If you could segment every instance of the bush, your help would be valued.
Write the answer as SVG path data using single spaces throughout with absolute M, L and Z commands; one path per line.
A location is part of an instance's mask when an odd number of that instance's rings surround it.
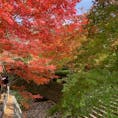
M 97 105 L 101 101 L 102 101 L 106 104 L 109 104 L 110 100 L 110 99 L 112 96 L 117 94 L 118 74 L 117 72 L 110 73 L 109 71 L 105 70 L 92 70 L 88 72 L 82 72 L 74 73 L 73 75 L 69 75 L 66 79 L 66 83 L 64 84 L 63 93 L 63 98 L 59 106 L 58 106 L 60 110 L 63 114 L 63 117 L 71 116 L 72 117 L 77 116 L 86 115 L 91 112 L 92 107 Z

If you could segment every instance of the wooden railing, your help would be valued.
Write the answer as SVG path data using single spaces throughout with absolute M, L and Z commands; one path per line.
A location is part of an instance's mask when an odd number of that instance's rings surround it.
M 2 95 L 1 100 L 2 106 L 0 107 L 2 107 L 0 115 L 0 118 L 22 118 L 22 112 L 16 99 L 15 96 L 10 93 L 9 95 L 9 86 L 7 89 L 7 93 L 3 94 Z
M 17 118 L 22 118 L 22 112 L 16 99 L 14 95 L 13 97 L 14 105 L 14 113 Z

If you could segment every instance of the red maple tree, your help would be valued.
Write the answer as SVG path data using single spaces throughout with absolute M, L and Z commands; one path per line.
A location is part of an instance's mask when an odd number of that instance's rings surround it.
M 57 58 L 62 58 L 71 51 L 70 45 L 68 46 L 69 42 L 70 43 L 67 39 L 75 36 L 78 31 L 80 32 L 83 24 L 86 24 L 86 20 L 85 18 L 81 16 L 82 17 L 77 16 L 75 7 L 78 1 L 79 2 L 81 1 L 79 0 L 0 0 L 0 61 L 2 62 L 6 62 L 6 68 L 9 73 L 17 74 L 19 76 L 25 79 L 26 80 L 32 80 L 38 84 L 42 84 L 46 83 L 50 81 L 50 79 L 54 78 L 54 72 L 57 66 L 53 64 L 52 61 L 56 57 L 53 55 L 57 53 L 59 54 Z

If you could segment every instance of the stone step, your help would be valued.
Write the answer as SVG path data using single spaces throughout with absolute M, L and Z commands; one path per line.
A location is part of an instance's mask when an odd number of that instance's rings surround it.
M 110 104 L 113 104 L 114 106 L 118 106 L 118 103 L 115 101 L 110 101 Z
M 94 110 L 96 111 L 98 116 L 101 117 L 103 117 L 103 113 L 101 113 L 101 110 L 97 107 L 94 106 L 93 109 Z
M 93 110 L 95 114 L 95 110 L 97 109 L 96 113 L 100 112 L 98 113 L 100 113 L 104 115 L 108 114 L 107 113 L 103 108 L 102 110 L 99 106 L 99 108 L 96 108 Z M 98 111 L 99 112 L 97 112 L 97 111 Z
M 94 114 L 90 113 L 92 114 L 89 114 L 90 118 L 97 118 Z
M 90 117 L 84 116 L 81 118 L 88 118 Z
M 115 98 L 111 98 L 110 100 L 118 103 L 118 97 L 117 99 Z

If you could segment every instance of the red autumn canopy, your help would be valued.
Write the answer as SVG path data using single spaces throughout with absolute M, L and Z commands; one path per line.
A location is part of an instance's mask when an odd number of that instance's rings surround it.
M 86 20 L 82 17 L 77 16 L 75 7 L 76 5 L 80 0 L 0 0 L 0 61 L 6 62 L 6 67 L 8 72 L 16 74 L 27 80 L 32 80 L 38 84 L 42 84 L 47 83 L 50 79 L 54 77 L 54 71 L 57 67 L 51 62 L 54 58 L 53 54 L 59 53 L 58 58 L 61 57 L 65 56 L 65 53 L 68 54 L 70 50 L 70 43 L 69 47 L 66 42 L 67 38 L 70 37 L 74 36 L 78 31 L 81 31 L 83 23 L 84 24 L 86 24 Z

